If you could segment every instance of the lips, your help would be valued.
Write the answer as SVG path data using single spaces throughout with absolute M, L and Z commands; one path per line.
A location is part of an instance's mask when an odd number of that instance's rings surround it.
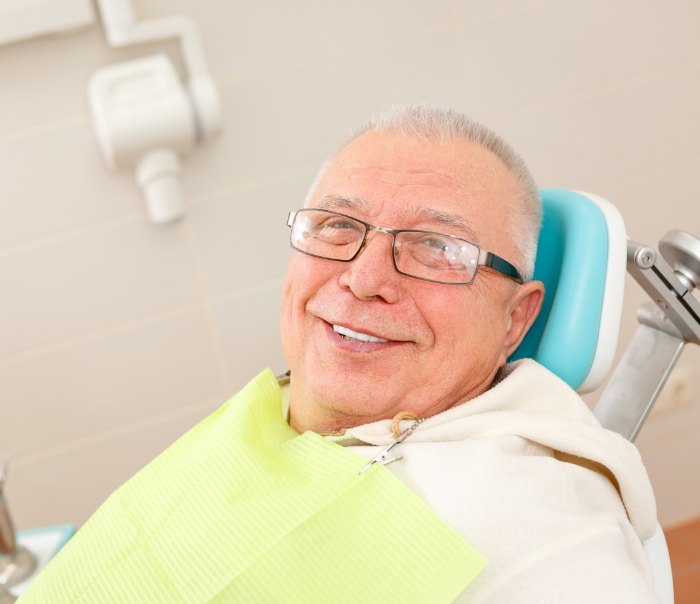
M 356 340 L 361 342 L 374 343 L 385 343 L 389 341 L 382 338 L 359 332 L 354 331 L 344 326 L 333 324 L 333 330 L 344 338 Z

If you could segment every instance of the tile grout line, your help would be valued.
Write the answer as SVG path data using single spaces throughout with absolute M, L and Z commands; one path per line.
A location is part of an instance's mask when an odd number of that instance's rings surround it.
M 695 59 L 680 62 L 676 62 L 668 66 L 636 73 L 617 79 L 612 79 L 597 83 L 580 89 L 572 90 L 524 103 L 515 108 L 485 114 L 483 118 L 485 122 L 500 120 L 511 120 L 519 118 L 533 111 L 541 110 L 551 105 L 566 105 L 576 100 L 587 100 L 603 97 L 614 92 L 629 90 L 644 84 L 656 83 L 680 75 L 690 74 L 700 71 L 700 60 Z
M 216 329 L 212 310 L 213 306 L 205 303 L 203 310 L 206 327 L 207 335 L 216 363 L 220 389 L 222 393 L 229 392 L 233 389 L 227 374 L 223 345 Z M 187 245 L 195 273 L 199 291 L 204 301 L 209 297 L 209 289 L 207 277 L 204 268 L 202 254 L 193 229 L 191 221 L 186 221 L 185 226 Z
M 12 143 L 21 140 L 41 136 L 47 133 L 73 126 L 90 121 L 87 113 L 71 114 L 64 117 L 47 120 L 43 122 L 15 130 L 0 132 L 0 145 L 7 143 Z
M 52 342 L 0 357 L 0 368 L 78 346 L 120 334 L 200 310 L 203 311 L 207 308 L 222 303 L 260 292 L 264 292 L 279 286 L 283 280 L 280 276 L 255 283 L 244 285 L 232 291 L 210 296 L 205 299 L 157 311 L 88 331 L 81 334 L 69 336 Z
M 607 179 L 593 184 L 593 188 L 600 187 L 607 187 L 624 186 L 630 184 L 634 184 L 640 181 L 640 179 L 647 178 L 653 179 L 668 176 L 675 171 L 695 167 L 700 160 L 700 155 L 691 155 L 682 158 L 678 163 L 670 164 L 654 168 L 650 170 L 643 170 L 623 174 L 620 178 Z
M 0 260 L 10 257 L 78 238 L 82 236 L 129 224 L 140 222 L 146 222 L 145 217 L 135 213 L 129 212 L 107 220 L 94 223 L 61 230 L 53 234 L 31 239 L 21 243 L 14 244 L 4 249 L 0 248 Z
M 409 28 L 393 32 L 386 36 L 366 41 L 361 44 L 347 46 L 330 50 L 311 52 L 304 56 L 287 61 L 281 61 L 260 67 L 239 71 L 235 76 L 233 72 L 223 72 L 214 75 L 222 88 L 242 81 L 246 81 L 303 68 L 308 66 L 334 62 L 339 59 L 353 56 L 435 36 L 437 34 L 453 31 L 460 27 L 476 25 L 532 11 L 552 4 L 552 0 L 530 0 L 524 3 L 516 3 L 508 7 L 479 11 L 473 14 L 465 14 L 459 10 L 455 0 L 449 0 L 447 19 L 435 22 L 427 28 Z
M 77 438 L 42 449 L 38 449 L 32 452 L 20 454 L 12 458 L 13 467 L 21 468 L 104 442 L 112 440 L 136 433 L 183 418 L 193 413 L 210 411 L 218 405 L 223 404 L 223 399 L 216 397 L 189 404 L 116 427 L 85 436 Z
M 290 73 L 313 66 L 331 64 L 339 60 L 364 54 L 384 48 L 389 48 L 411 42 L 433 37 L 438 34 L 447 32 L 455 27 L 455 23 L 444 21 L 420 30 L 405 30 L 401 32 L 395 32 L 391 35 L 367 41 L 362 44 L 324 51 L 316 51 L 303 56 L 285 61 L 280 61 L 260 67 L 234 72 L 221 73 L 216 76 L 217 84 L 223 89 L 236 86 L 238 84 Z
M 61 230 L 54 233 L 34 238 L 18 243 L 0 249 L 0 260 L 73 239 L 112 228 L 134 223 L 148 223 L 145 213 L 138 212 L 128 212 L 105 220 Z M 194 208 L 218 201 L 229 195 L 244 191 L 249 188 L 257 188 L 267 184 L 280 182 L 311 170 L 313 165 L 309 162 L 299 166 L 279 171 L 267 176 L 244 181 L 202 192 L 193 194 L 192 198 L 187 200 L 188 208 Z

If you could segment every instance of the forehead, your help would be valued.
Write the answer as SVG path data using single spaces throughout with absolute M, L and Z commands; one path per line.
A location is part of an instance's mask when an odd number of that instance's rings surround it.
M 442 223 L 459 228 L 482 231 L 491 223 L 501 222 L 508 205 L 517 193 L 517 184 L 507 167 L 491 152 L 476 144 L 466 141 L 452 141 L 439 144 L 407 136 L 379 131 L 370 131 L 360 136 L 343 149 L 329 166 L 310 200 L 311 205 L 358 212 L 368 220 L 377 220 L 381 217 L 384 226 L 411 226 L 415 223 Z

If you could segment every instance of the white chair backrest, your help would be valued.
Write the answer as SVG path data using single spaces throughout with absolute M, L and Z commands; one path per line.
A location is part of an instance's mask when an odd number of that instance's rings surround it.
M 541 194 L 543 209 L 543 226 L 539 240 L 534 278 L 544 282 L 546 291 L 542 310 L 535 324 L 510 360 L 525 357 L 533 358 L 557 375 L 579 392 L 590 392 L 600 385 L 611 370 L 617 344 L 622 308 L 627 256 L 627 241 L 623 219 L 617 209 L 607 200 L 592 194 L 560 189 L 542 189 Z M 661 527 L 657 526 L 656 534 L 642 544 L 652 569 L 656 594 L 662 604 L 673 604 L 674 597 L 669 553 Z

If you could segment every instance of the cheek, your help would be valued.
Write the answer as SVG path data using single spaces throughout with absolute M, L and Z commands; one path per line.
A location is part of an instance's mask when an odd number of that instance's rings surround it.
M 302 300 L 309 297 L 310 293 L 314 288 L 314 281 L 318 271 L 314 271 L 313 260 L 315 259 L 296 252 L 289 261 L 285 282 L 283 297 L 283 313 L 286 307 L 294 307 Z
M 280 331 L 281 339 L 285 355 L 288 361 L 291 353 L 292 329 L 292 302 L 293 296 L 290 278 L 286 278 L 284 286 L 280 306 Z
M 290 258 L 282 295 L 280 309 L 281 331 L 284 347 L 288 348 L 294 344 L 294 340 L 304 337 L 305 330 L 302 324 L 306 316 L 306 306 L 308 302 L 332 277 L 325 261 L 297 253 Z
M 436 329 L 441 330 L 447 328 L 467 325 L 470 317 L 480 305 L 479 301 L 474 295 L 469 286 L 434 285 L 420 292 L 420 298 L 414 296 L 417 305 L 423 314 Z
M 290 261 L 285 282 L 285 297 L 289 299 L 291 306 L 297 310 L 300 305 L 302 306 L 332 279 L 336 263 L 326 260 L 315 258 L 297 252 Z
M 472 286 L 467 286 L 473 288 L 466 291 L 458 291 L 455 295 L 447 297 L 442 296 L 443 302 L 438 305 L 431 305 L 430 312 L 432 318 L 431 326 L 437 342 L 441 342 L 447 354 L 454 358 L 466 354 L 472 354 L 475 349 L 485 350 L 490 343 L 496 343 L 502 334 L 502 314 L 494 301 L 480 295 L 478 291 Z

